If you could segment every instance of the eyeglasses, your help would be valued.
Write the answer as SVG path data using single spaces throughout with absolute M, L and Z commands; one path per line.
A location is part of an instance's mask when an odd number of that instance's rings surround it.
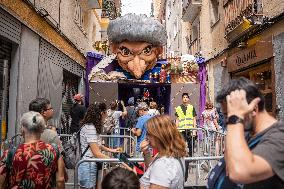
M 127 57 L 133 59 L 135 55 L 142 56 L 140 55 L 144 56 L 148 56 L 151 55 L 153 51 L 153 46 L 151 45 L 149 45 L 143 49 L 138 53 L 135 53 L 131 51 L 131 50 L 126 47 L 123 46 L 119 48 L 118 53 L 122 55 L 123 57 Z

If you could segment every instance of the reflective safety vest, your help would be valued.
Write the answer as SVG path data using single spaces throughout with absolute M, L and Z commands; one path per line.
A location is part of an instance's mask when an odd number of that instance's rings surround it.
M 179 106 L 176 108 L 176 112 L 178 116 L 179 122 L 178 129 L 188 129 L 193 128 L 193 106 L 189 104 L 188 106 L 187 104 L 186 114 L 184 114 L 184 112 L 182 110 L 181 106 Z M 184 131 L 182 130 L 181 130 L 179 131 Z

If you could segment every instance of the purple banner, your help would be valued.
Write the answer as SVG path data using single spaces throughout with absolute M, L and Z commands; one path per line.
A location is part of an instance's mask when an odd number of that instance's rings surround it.
M 90 93 L 88 76 L 90 73 L 92 69 L 98 62 L 102 60 L 103 56 L 103 55 L 92 52 L 88 52 L 87 55 L 86 72 L 86 76 L 85 81 L 86 85 L 85 98 L 85 106 L 88 107 L 89 105 L 89 95 Z

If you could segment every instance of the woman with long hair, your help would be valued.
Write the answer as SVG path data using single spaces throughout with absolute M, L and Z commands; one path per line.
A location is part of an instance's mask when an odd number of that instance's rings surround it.
M 81 151 L 83 152 L 87 149 L 86 153 L 84 154 L 83 158 L 110 158 L 101 152 L 104 151 L 115 153 L 120 151 L 117 149 L 113 149 L 106 147 L 102 145 L 100 135 L 102 132 L 103 122 L 107 116 L 106 112 L 107 108 L 105 103 L 97 102 L 90 105 L 88 108 L 83 120 L 81 121 L 82 127 L 80 133 Z M 79 183 L 82 188 L 95 188 L 96 184 L 97 174 L 97 163 L 93 162 L 83 162 L 79 167 Z
M 153 117 L 147 121 L 146 125 L 147 129 L 147 138 L 141 144 L 141 151 L 143 152 L 145 163 L 148 168 L 140 180 L 141 188 L 161 189 L 165 188 L 172 189 L 180 189 L 184 188 L 184 184 L 185 164 L 184 158 L 186 155 L 186 144 L 183 138 L 177 129 L 175 124 L 168 115 L 162 115 Z M 152 158 L 149 151 L 149 146 L 156 149 L 159 152 Z

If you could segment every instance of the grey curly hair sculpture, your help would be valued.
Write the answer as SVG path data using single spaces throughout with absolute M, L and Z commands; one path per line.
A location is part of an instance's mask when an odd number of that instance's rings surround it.
M 107 31 L 108 37 L 111 43 L 120 43 L 124 41 L 136 41 L 147 42 L 155 46 L 162 46 L 166 44 L 167 36 L 166 30 L 164 26 L 159 22 L 158 21 L 143 14 L 138 15 L 130 13 L 111 21 L 110 22 Z

